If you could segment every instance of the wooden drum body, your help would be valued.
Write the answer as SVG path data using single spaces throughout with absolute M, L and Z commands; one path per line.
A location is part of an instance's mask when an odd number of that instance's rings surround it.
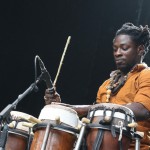
M 25 150 L 29 149 L 29 148 L 31 141 L 30 142 L 31 137 L 32 137 L 34 136 L 30 134 L 31 130 L 30 131 L 29 127 L 26 127 L 23 125 L 26 121 L 22 119 L 21 118 L 25 116 L 27 116 L 29 115 L 21 112 L 15 111 L 11 111 L 11 116 L 13 120 L 14 120 L 16 121 L 12 121 L 9 125 L 9 127 L 7 139 L 5 147 L 5 150 Z
M 132 136 L 132 132 L 134 132 L 134 128 L 132 128 L 128 127 L 128 124 L 134 123 L 134 115 L 132 111 L 126 107 L 119 105 L 113 104 L 103 103 L 101 104 L 97 104 L 92 106 L 90 111 L 89 112 L 88 117 L 91 121 L 91 123 L 87 126 L 89 127 L 86 139 L 87 147 L 88 150 L 120 150 L 121 146 L 123 149 L 123 150 L 127 150 L 129 147 L 131 142 Z
M 27 150 L 28 144 L 28 140 L 29 136 L 26 132 L 15 129 L 11 130 L 8 131 L 8 136 L 7 141 L 5 146 L 5 150 Z
M 46 105 L 42 110 L 40 114 L 39 119 L 43 120 L 43 122 L 38 124 L 37 124 L 33 127 L 34 135 L 33 141 L 31 146 L 31 150 L 41 150 L 41 149 L 46 132 L 46 128 L 49 123 L 51 127 L 48 134 L 48 138 L 46 144 L 46 150 L 73 150 L 75 143 L 75 142 L 77 138 L 79 119 L 76 112 L 70 108 L 64 106 L 53 104 L 49 105 Z

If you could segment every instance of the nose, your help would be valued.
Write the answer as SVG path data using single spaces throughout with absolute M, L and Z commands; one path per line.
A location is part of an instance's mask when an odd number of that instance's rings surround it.
M 114 56 L 117 57 L 122 55 L 121 50 L 120 48 L 116 48 L 118 49 L 114 50 Z

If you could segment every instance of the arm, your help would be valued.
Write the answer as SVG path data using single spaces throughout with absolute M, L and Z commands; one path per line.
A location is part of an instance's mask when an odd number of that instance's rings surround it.
M 55 93 L 54 94 L 50 94 L 49 89 L 46 89 L 45 91 L 44 100 L 46 105 L 51 104 L 53 102 L 59 102 L 60 104 L 61 100 L 60 96 L 55 90 Z
M 137 121 L 139 121 L 146 120 L 150 118 L 150 111 L 148 111 L 145 107 L 145 106 L 140 103 L 132 102 L 134 103 L 130 103 L 126 105 L 125 106 L 132 110 L 135 116 Z
M 87 114 L 91 106 L 92 105 L 72 105 L 71 108 L 75 110 L 77 113 L 79 117 L 87 116 Z
M 140 74 L 137 80 L 138 82 L 137 81 L 138 85 L 137 88 L 138 90 L 135 96 L 134 101 L 135 102 L 125 105 L 133 111 L 135 115 L 137 120 L 140 121 L 146 120 L 150 118 L 150 69 L 144 69 Z
M 45 93 L 44 100 L 46 105 L 53 103 L 53 104 L 58 103 L 56 104 L 60 103 L 60 105 L 61 105 L 72 108 L 73 109 L 76 111 L 79 117 L 86 116 L 91 105 L 72 105 L 61 103 L 61 99 L 59 94 L 56 92 L 54 94 L 50 94 L 49 90 L 47 89 L 46 88 Z

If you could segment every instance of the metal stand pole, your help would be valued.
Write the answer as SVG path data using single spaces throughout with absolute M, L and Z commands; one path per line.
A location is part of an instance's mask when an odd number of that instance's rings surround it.
M 76 143 L 75 149 L 73 150 L 79 150 L 81 145 L 82 139 L 84 135 L 86 127 L 86 124 L 90 122 L 90 120 L 86 118 L 82 118 L 82 127 L 81 127 L 78 139 Z
M 135 150 L 140 150 L 140 138 L 136 137 L 135 140 Z
M 51 126 L 50 121 L 47 125 L 45 135 L 43 140 L 43 144 L 42 145 L 41 150 L 45 150 L 46 148 L 47 140 L 48 142 L 49 133 Z
M 0 150 L 5 150 L 6 140 L 7 142 L 8 130 L 8 126 L 9 125 L 5 124 L 0 136 Z
M 142 132 L 136 131 L 134 137 L 135 135 L 135 150 L 140 150 L 140 141 L 144 136 L 144 132 Z
M 43 78 L 43 74 L 41 74 L 38 78 L 36 82 L 32 83 L 23 93 L 19 95 L 17 99 L 11 104 L 8 104 L 0 113 L 0 123 L 5 122 L 5 123 L 9 123 L 10 121 L 10 112 L 15 109 L 16 109 L 17 104 L 22 100 L 24 100 L 22 99 L 33 91 L 37 92 L 38 88 L 37 85 L 41 80 Z M 1 134 L 0 132 L 0 150 L 5 150 L 5 146 L 7 139 L 7 133 L 8 131 L 7 132 L 4 125 L 4 129 L 3 130 Z M 5 139 L 3 135 L 3 134 L 5 134 Z M 6 127 L 7 129 L 8 130 L 8 127 Z
M 76 145 L 74 150 L 79 150 L 79 149 L 81 145 L 82 139 L 84 135 L 86 127 L 86 124 L 84 123 L 81 128 L 81 129 L 78 139 L 76 143 Z

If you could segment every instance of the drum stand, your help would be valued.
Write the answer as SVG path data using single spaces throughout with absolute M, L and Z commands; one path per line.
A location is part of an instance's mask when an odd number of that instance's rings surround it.
M 145 135 L 144 134 L 143 132 L 136 132 L 134 136 L 135 138 L 135 150 L 140 150 L 140 142 L 141 138 Z
M 0 136 L 0 150 L 5 150 L 5 145 L 7 140 L 8 132 L 8 126 L 9 125 L 5 124 L 2 132 Z
M 51 122 L 49 121 L 47 125 L 44 137 L 42 145 L 41 150 L 45 150 L 46 149 L 46 145 L 48 140 L 49 134 L 50 129 L 52 126 Z M 58 116 L 56 116 L 55 121 L 56 124 L 59 124 L 60 122 L 60 117 Z
M 90 120 L 86 119 L 88 118 L 83 118 L 82 120 L 82 124 L 79 135 L 78 139 L 76 143 L 76 145 L 74 149 L 75 150 L 79 150 L 81 145 L 82 139 L 84 135 L 86 127 L 87 124 L 90 123 Z M 135 150 L 140 150 L 140 140 L 143 138 L 144 134 L 143 132 L 138 132 L 138 131 L 134 133 L 135 145 Z
M 90 120 L 86 118 L 82 118 L 82 124 L 79 135 L 78 139 L 76 143 L 75 149 L 73 150 L 79 150 L 81 145 L 82 139 L 84 135 L 86 127 L 86 124 L 90 123 Z
M 140 150 L 140 138 L 135 138 L 135 150 Z
M 0 124 L 1 126 L 4 122 L 3 130 L 1 134 L 0 132 L 0 150 L 5 150 L 5 145 L 7 140 L 8 128 L 7 123 L 10 123 L 11 120 L 10 113 L 12 110 L 16 109 L 18 103 L 22 100 L 24 100 L 22 99 L 33 91 L 37 92 L 38 90 L 37 84 L 42 81 L 45 75 L 45 73 L 41 73 L 41 74 L 34 83 L 31 84 L 23 93 L 19 95 L 17 99 L 11 104 L 8 104 L 0 113 Z
M 48 139 L 49 135 L 49 132 L 52 125 L 51 126 L 50 122 L 48 122 L 45 133 L 42 145 L 41 150 L 45 150 Z

